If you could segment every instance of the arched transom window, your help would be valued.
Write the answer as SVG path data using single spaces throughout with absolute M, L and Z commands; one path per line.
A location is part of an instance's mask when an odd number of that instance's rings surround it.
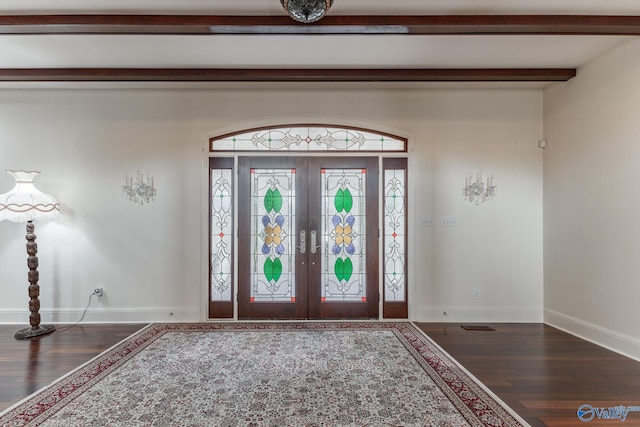
M 393 135 L 363 129 L 334 126 L 306 125 L 293 125 L 280 127 L 252 129 L 238 133 L 224 135 L 210 139 L 210 151 L 272 151 L 295 152 L 407 152 L 407 140 Z

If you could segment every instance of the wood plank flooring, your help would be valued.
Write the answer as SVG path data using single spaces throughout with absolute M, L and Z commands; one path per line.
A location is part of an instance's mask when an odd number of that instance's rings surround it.
M 576 412 L 580 404 L 587 403 L 600 407 L 640 405 L 640 363 L 627 358 L 542 324 L 490 324 L 496 331 L 465 331 L 458 324 L 418 323 L 419 327 L 534 427 L 547 425 L 552 426 L 607 425 L 640 426 L 640 413 L 630 413 L 625 422 L 595 420 L 587 424 L 578 420 Z M 12 335 L 21 327 L 14 325 L 0 325 L 0 411 L 8 407 L 90 359 L 146 325 L 81 325 L 32 340 L 23 341 L 15 340 Z
M 495 332 L 463 330 L 458 323 L 417 323 L 419 327 L 530 424 L 534 426 L 577 426 L 581 425 L 600 426 L 640 426 L 640 412 L 631 412 L 624 424 L 619 420 L 594 420 L 586 424 L 577 418 L 577 408 L 583 404 L 607 408 L 620 405 L 631 406 L 640 406 L 640 363 L 543 324 L 485 324 L 494 328 Z
M 28 340 L 15 340 L 14 335 L 17 330 L 22 329 L 25 325 L 0 325 L 0 411 L 5 409 L 91 359 L 146 325 L 119 325 L 92 325 L 78 325 L 63 331 L 64 325 L 57 326 L 58 330 L 51 334 Z

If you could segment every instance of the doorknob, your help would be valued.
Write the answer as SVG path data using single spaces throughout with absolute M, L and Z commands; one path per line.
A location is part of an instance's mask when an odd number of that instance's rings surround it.
M 301 254 L 307 253 L 306 252 L 306 232 L 305 230 L 301 230 L 300 233 L 299 242 L 299 246 L 296 246 L 297 249 L 299 249 Z
M 319 245 L 317 245 L 317 234 L 316 230 L 312 230 L 310 233 L 311 242 L 311 246 L 310 250 L 312 254 L 314 254 L 318 251 L 316 250 L 321 248 L 321 246 Z

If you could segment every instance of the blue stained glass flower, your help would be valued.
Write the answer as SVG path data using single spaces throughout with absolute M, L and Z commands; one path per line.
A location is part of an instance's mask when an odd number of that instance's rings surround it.
M 354 245 L 353 244 L 349 244 L 346 249 L 346 251 L 349 255 L 353 255 L 355 253 L 356 249 Z
M 270 223 L 270 219 L 268 215 L 264 215 L 262 218 L 262 221 L 263 227 L 267 227 Z
M 332 218 L 332 222 L 334 226 L 335 227 L 339 225 L 342 221 L 342 219 L 336 213 Z
M 263 255 L 269 255 L 271 250 L 269 244 L 268 246 L 265 242 L 262 247 L 262 251 Z
M 279 214 L 279 215 L 276 216 L 275 220 L 276 224 L 278 224 L 281 228 L 284 224 L 285 220 L 284 216 Z
M 346 218 L 346 222 L 349 226 L 353 227 L 353 226 L 355 222 L 355 217 L 353 215 L 349 214 Z
M 332 251 L 334 255 L 339 255 L 342 249 L 341 246 L 335 243 L 334 244 L 332 248 Z
M 281 242 L 276 248 L 276 253 L 279 255 L 283 255 L 285 251 L 285 248 L 283 244 Z

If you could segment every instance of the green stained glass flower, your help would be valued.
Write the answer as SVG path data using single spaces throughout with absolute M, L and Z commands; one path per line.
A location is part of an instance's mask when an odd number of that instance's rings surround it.
M 351 277 L 353 273 L 353 265 L 351 259 L 347 258 L 346 259 L 338 258 L 334 265 L 334 271 L 336 276 L 339 281 L 344 281 L 344 282 L 348 281 Z
M 353 206 L 353 198 L 348 188 L 344 189 L 339 189 L 336 193 L 334 200 L 334 205 L 337 211 L 340 212 L 344 211 L 346 212 L 350 212 Z
M 264 205 L 267 212 L 278 212 L 281 210 L 283 203 L 283 199 L 280 192 L 277 188 L 275 189 L 269 189 L 266 193 L 264 197 Z
M 265 277 L 270 283 L 274 283 L 278 281 L 282 275 L 283 267 L 280 259 L 278 258 L 273 259 L 267 258 L 264 263 L 263 270 Z

